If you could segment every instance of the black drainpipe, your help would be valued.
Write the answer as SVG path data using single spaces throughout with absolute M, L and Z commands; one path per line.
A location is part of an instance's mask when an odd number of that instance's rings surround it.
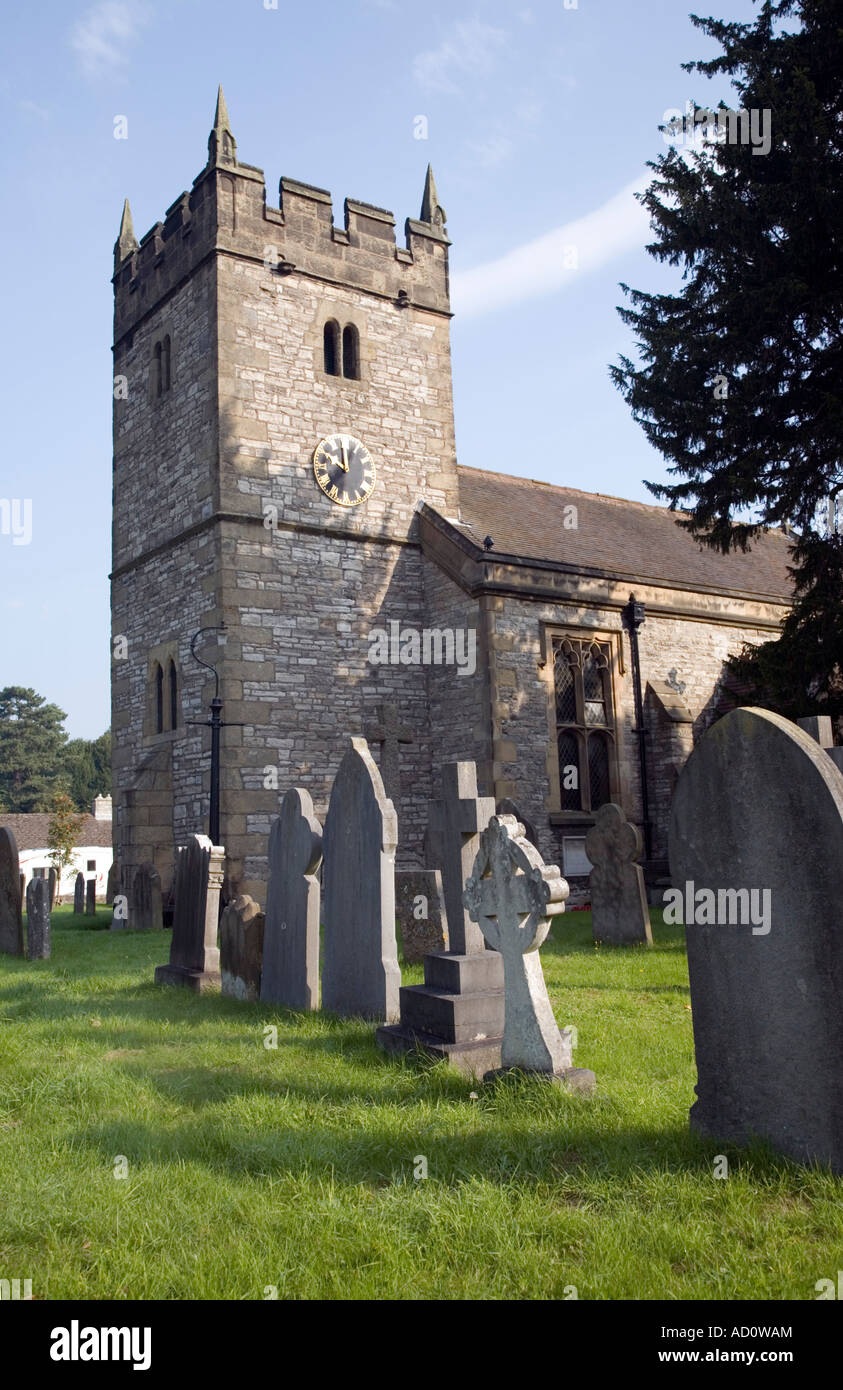
M 645 857 L 648 862 L 652 860 L 652 830 L 650 818 L 646 747 L 646 734 L 644 718 L 638 638 L 638 630 L 645 620 L 645 604 L 636 601 L 635 596 L 631 594 L 628 603 L 623 610 L 623 617 L 629 634 L 630 640 L 636 721 L 637 727 L 634 731 L 638 740 L 640 779 L 641 783 Z

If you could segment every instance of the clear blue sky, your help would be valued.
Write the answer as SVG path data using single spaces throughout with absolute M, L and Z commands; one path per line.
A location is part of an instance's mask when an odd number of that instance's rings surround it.
M 65 710 L 71 736 L 96 737 L 109 723 L 108 573 L 110 564 L 112 251 L 124 196 L 129 196 L 140 238 L 204 166 L 217 86 L 223 81 L 240 159 L 264 169 L 271 204 L 282 173 L 332 190 L 337 223 L 346 195 L 393 209 L 398 220 L 418 215 L 426 163 L 432 161 L 453 244 L 453 344 L 457 439 L 460 462 L 644 500 L 643 478 L 663 478 L 664 470 L 608 378 L 608 364 L 633 346 L 615 311 L 621 280 L 648 289 L 668 284 L 668 274 L 643 252 L 648 230 L 629 191 L 664 145 L 657 129 L 668 109 L 731 98 L 729 88 L 681 72 L 680 63 L 713 51 L 687 18 L 691 0 L 542 0 L 508 3 L 498 0 L 325 0 L 307 5 L 267 0 L 41 0 L 3 8 L 0 90 L 4 247 L 2 258 L 4 428 L 0 499 L 32 499 L 32 539 L 25 546 L 0 533 L 0 683 L 30 686 Z M 721 0 L 710 8 L 721 17 L 749 19 L 756 11 L 751 0 Z M 563 247 L 577 243 L 579 268 L 564 268 Z M 113 138 L 117 116 L 127 117 L 128 139 Z M 427 139 L 416 139 L 420 116 L 427 118 Z

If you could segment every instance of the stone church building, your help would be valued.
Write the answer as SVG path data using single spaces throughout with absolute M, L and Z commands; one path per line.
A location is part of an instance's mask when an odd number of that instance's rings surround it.
M 725 557 L 697 546 L 666 509 L 456 464 L 452 397 L 448 237 L 430 170 L 419 217 L 406 220 L 406 245 L 396 245 L 394 215 L 379 207 L 346 198 L 344 226 L 334 226 L 329 192 L 282 177 L 278 208 L 267 203 L 263 171 L 240 161 L 221 91 L 205 169 L 138 243 L 127 204 L 114 254 L 113 709 L 115 848 L 125 885 L 140 862 L 153 861 L 170 884 L 175 846 L 208 824 L 210 730 L 205 726 L 217 674 L 223 706 L 221 819 L 229 887 L 265 900 L 267 837 L 280 797 L 295 783 L 308 789 L 321 816 L 350 735 L 367 735 L 399 812 L 399 866 L 422 865 L 428 801 L 437 795 L 442 762 L 475 759 L 481 793 L 514 800 L 535 830 L 543 855 L 574 878 L 588 871 L 582 842 L 600 803 L 615 799 L 643 832 L 651 881 L 664 871 L 667 814 L 678 770 L 719 704 L 724 657 L 773 634 L 788 606 L 787 541 L 767 532 L 749 553 Z M 571 477 L 588 471 L 572 458 Z

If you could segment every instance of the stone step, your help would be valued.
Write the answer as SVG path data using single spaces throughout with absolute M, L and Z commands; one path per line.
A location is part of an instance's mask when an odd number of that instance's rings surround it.
M 471 994 L 457 994 L 425 985 L 400 987 L 401 1025 L 414 1031 L 433 1035 L 448 1042 L 463 1042 L 502 1035 L 504 1026 L 504 993 L 503 989 L 478 991 Z
M 426 986 L 459 995 L 502 989 L 504 985 L 503 959 L 497 951 L 484 951 L 469 955 L 446 952 L 431 952 L 424 956 L 424 977 Z
M 380 1026 L 376 1032 L 376 1040 L 379 1047 L 386 1052 L 395 1055 L 422 1054 L 435 1061 L 445 1060 L 466 1076 L 479 1080 L 487 1071 L 500 1067 L 502 1036 L 463 1042 L 451 1042 L 428 1034 L 416 1032 L 402 1025 Z

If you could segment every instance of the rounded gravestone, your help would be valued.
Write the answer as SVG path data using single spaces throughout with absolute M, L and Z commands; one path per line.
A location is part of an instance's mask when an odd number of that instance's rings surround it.
M 694 1129 L 718 1139 L 744 1142 L 760 1136 L 794 1159 L 824 1163 L 843 1173 L 843 934 L 843 777 L 825 751 L 798 726 L 765 710 L 735 709 L 712 727 L 699 742 L 678 779 L 668 836 L 672 884 L 683 894 L 698 1082 L 690 1119 Z M 716 924 L 707 922 L 714 902 Z

